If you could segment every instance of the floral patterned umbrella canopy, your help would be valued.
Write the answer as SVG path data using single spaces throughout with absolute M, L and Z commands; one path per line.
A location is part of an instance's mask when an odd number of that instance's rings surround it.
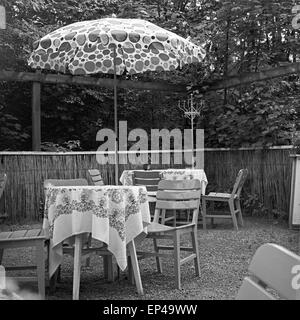
M 126 71 L 131 74 L 139 73 L 147 71 L 170 71 L 187 64 L 202 61 L 206 55 L 203 48 L 194 44 L 186 39 L 147 21 L 139 19 L 104 18 L 96 20 L 77 22 L 58 29 L 40 39 L 34 43 L 34 49 L 27 63 L 33 68 L 50 70 L 77 75 L 85 75 L 99 73 L 109 73 L 114 74 L 114 111 L 115 133 L 118 133 L 117 110 L 117 94 L 116 75 L 121 75 Z M 118 168 L 117 145 L 116 141 L 115 154 L 115 168 L 116 184 L 118 184 Z
M 129 19 L 105 18 L 97 20 L 77 22 L 63 27 L 45 36 L 41 40 L 34 42 L 34 50 L 29 59 L 29 65 L 34 68 L 49 69 L 64 72 L 69 72 L 75 75 L 91 74 L 98 73 L 114 73 L 114 55 L 115 59 L 116 74 L 119 75 L 123 73 L 125 69 L 131 74 L 144 72 L 149 70 L 154 71 L 173 70 L 182 65 L 202 61 L 205 55 L 205 51 L 200 47 L 185 39 L 173 33 L 151 23 L 147 21 L 139 19 Z M 113 53 L 116 49 L 116 55 Z

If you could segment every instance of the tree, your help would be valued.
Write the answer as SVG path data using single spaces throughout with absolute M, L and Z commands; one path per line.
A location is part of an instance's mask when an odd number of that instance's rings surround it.
M 250 85 L 241 85 L 214 93 L 196 90 L 222 79 L 250 72 L 257 72 L 299 61 L 298 45 L 299 31 L 293 29 L 291 23 L 293 15 L 291 10 L 294 4 L 292 0 L 270 2 L 266 0 L 235 0 L 231 1 L 199 0 L 172 1 L 168 0 L 141 0 L 126 2 L 118 0 L 89 0 L 85 1 L 65 0 L 60 1 L 50 0 L 0 0 L 7 10 L 7 30 L 0 32 L 0 69 L 23 71 L 29 70 L 27 62 L 34 41 L 63 25 L 78 21 L 102 18 L 114 15 L 125 18 L 144 18 L 184 37 L 189 37 L 197 44 L 202 44 L 208 53 L 205 62 L 199 65 L 193 65 L 168 73 L 148 73 L 122 77 L 140 81 L 155 81 L 163 79 L 173 83 L 184 83 L 194 90 L 196 101 L 205 100 L 204 120 L 198 124 L 204 126 L 206 133 L 206 146 L 224 147 L 235 146 L 290 144 L 292 134 L 298 127 L 297 115 L 299 111 L 298 76 L 289 76 Z M 80 148 L 88 150 L 97 148 L 95 137 L 96 132 L 103 127 L 113 128 L 113 100 L 112 91 L 60 86 L 51 86 L 45 85 L 42 89 L 42 141 L 62 145 L 69 141 L 80 140 Z M 128 130 L 139 126 L 149 130 L 154 127 L 183 128 L 185 124 L 184 119 L 176 108 L 179 96 L 171 93 L 167 95 L 131 90 L 120 90 L 118 96 L 120 108 L 119 115 L 121 120 L 128 119 Z M 14 122 L 25 136 L 20 139 L 13 135 L 18 143 L 10 143 L 17 148 L 30 149 L 31 115 L 30 103 L 31 97 L 30 87 L 25 85 L 18 91 L 19 84 L 2 84 L 2 114 L 14 116 Z M 8 121 L 2 121 L 2 132 L 9 129 Z M 0 149 L 7 147 L 1 138 Z M 106 78 L 110 75 L 98 75 Z

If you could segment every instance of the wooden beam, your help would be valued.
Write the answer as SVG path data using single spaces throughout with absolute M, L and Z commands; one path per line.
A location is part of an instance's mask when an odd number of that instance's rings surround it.
M 35 73 L 31 72 L 17 72 L 1 70 L 0 73 L 0 81 L 6 81 L 35 82 L 54 84 L 65 84 L 74 85 L 93 86 L 104 87 L 113 89 L 113 79 L 105 78 L 96 78 L 88 76 L 79 76 Z M 193 91 L 197 89 L 202 92 L 209 91 L 214 91 L 251 83 L 252 82 L 261 81 L 296 73 L 300 73 L 300 63 L 292 63 L 287 65 L 252 73 L 244 73 L 236 76 L 232 76 L 218 81 L 204 83 L 200 85 L 196 85 L 192 87 Z M 128 80 L 117 80 L 117 87 L 127 89 L 148 90 L 167 91 L 185 93 L 187 92 L 186 86 L 181 84 L 170 84 L 165 81 L 157 82 L 147 82 Z
M 248 73 L 244 73 L 237 76 L 234 76 L 211 83 L 208 83 L 204 85 L 198 86 L 193 86 L 193 90 L 197 89 L 201 91 L 214 91 L 222 89 L 234 87 L 236 86 L 248 84 L 253 82 L 262 81 L 291 74 L 300 73 L 300 63 L 292 63 L 287 65 L 265 70 L 258 72 Z
M 113 79 L 107 78 L 97 78 L 89 76 L 74 76 L 70 75 L 50 74 L 39 74 L 31 72 L 17 72 L 1 70 L 0 73 L 0 81 L 9 81 L 32 82 L 36 82 L 54 84 L 63 84 L 74 85 L 93 86 L 104 87 L 108 88 L 113 89 L 114 85 Z M 155 90 L 162 91 L 179 92 L 186 93 L 186 86 L 178 84 L 171 84 L 165 81 L 157 82 L 147 82 L 128 80 L 117 80 L 117 87 L 126 89 L 147 90 Z
M 41 108 L 40 110 L 41 105 L 40 101 L 41 91 L 41 84 L 38 82 L 33 82 L 32 85 L 32 150 L 35 151 L 40 151 L 41 149 Z

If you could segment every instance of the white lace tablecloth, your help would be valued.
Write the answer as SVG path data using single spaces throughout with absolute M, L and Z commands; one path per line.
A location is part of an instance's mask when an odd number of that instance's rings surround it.
M 198 179 L 201 183 L 201 191 L 204 196 L 206 188 L 208 181 L 206 175 L 203 169 L 163 169 L 161 170 L 151 170 L 156 172 L 160 172 L 161 174 L 162 179 L 173 180 L 195 179 Z M 144 171 L 142 170 L 124 170 L 120 178 L 121 183 L 124 185 L 133 185 L 133 171 Z
M 46 188 L 45 211 L 43 226 L 45 233 L 50 240 L 49 268 L 50 278 L 58 267 L 62 263 L 63 255 L 62 242 L 73 236 L 84 233 L 91 233 L 93 238 L 102 241 L 108 245 L 108 250 L 112 252 L 119 266 L 123 271 L 127 266 L 127 260 L 126 245 L 133 240 L 139 235 L 146 231 L 145 227 L 150 224 L 150 214 L 146 188 L 142 186 L 78 186 L 58 187 L 50 186 Z

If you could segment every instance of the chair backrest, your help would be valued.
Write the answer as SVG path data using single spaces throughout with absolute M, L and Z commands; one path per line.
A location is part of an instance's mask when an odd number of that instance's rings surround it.
M 7 175 L 4 173 L 5 174 L 1 174 L 0 177 L 0 200 L 2 196 L 4 191 L 7 179 Z
M 99 170 L 97 169 L 89 169 L 88 172 L 94 185 L 98 185 L 100 186 L 104 185 L 104 182 L 101 174 Z
M 161 211 L 170 210 L 193 210 L 192 224 L 196 224 L 197 226 L 200 202 L 201 192 L 201 182 L 197 179 L 193 179 L 189 180 L 161 180 L 158 185 L 158 190 L 156 196 L 156 205 L 155 209 L 154 222 L 158 222 L 161 215 Z
M 158 185 L 161 179 L 161 175 L 159 171 L 133 171 L 133 185 L 137 185 L 135 186 L 141 185 L 146 186 L 147 191 L 157 191 L 158 189 Z
M 80 178 L 78 179 L 48 179 L 44 181 L 44 187 L 46 187 L 50 185 L 55 186 L 83 186 L 88 185 L 88 181 L 86 179 Z
M 233 189 L 231 195 L 232 193 L 232 197 L 233 196 L 237 195 L 239 198 L 242 190 L 242 188 L 246 180 L 248 173 L 248 169 L 241 169 L 238 173 Z
M 300 256 L 297 255 L 281 246 L 271 243 L 267 243 L 258 248 L 252 260 L 248 269 L 252 276 L 245 278 L 239 291 L 237 297 L 238 300 L 274 300 L 276 297 L 265 289 L 270 288 L 276 291 L 281 298 L 292 300 L 300 300 Z

